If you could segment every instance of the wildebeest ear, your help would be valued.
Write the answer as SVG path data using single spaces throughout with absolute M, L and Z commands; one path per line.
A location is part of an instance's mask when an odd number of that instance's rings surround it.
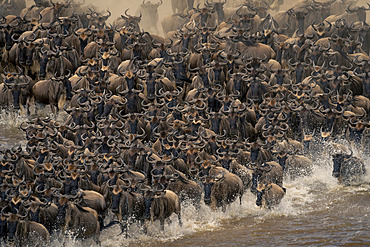
M 162 191 L 160 192 L 156 192 L 155 195 L 156 198 L 164 196 L 166 193 L 166 191 Z
M 215 182 L 218 182 L 224 179 L 224 174 L 222 173 L 220 174 L 219 174 L 214 178 Z

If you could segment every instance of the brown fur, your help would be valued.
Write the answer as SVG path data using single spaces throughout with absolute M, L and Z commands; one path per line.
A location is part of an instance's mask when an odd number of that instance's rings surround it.
M 48 244 L 50 239 L 50 235 L 48 231 L 42 224 L 31 221 L 26 221 L 20 220 L 17 226 L 16 235 L 18 239 L 20 246 L 27 245 L 36 246 L 34 245 L 41 244 Z
M 180 221 L 181 219 L 181 207 L 179 197 L 173 192 L 169 190 L 165 190 L 163 194 L 155 196 L 153 200 L 150 212 L 151 216 L 151 221 L 153 222 L 155 220 L 159 219 L 160 221 L 161 227 L 163 231 L 164 228 L 164 220 L 169 217 L 174 213 L 178 215 Z
M 269 208 L 271 208 L 271 206 L 274 206 L 280 203 L 281 199 L 284 197 L 285 193 L 283 189 L 279 186 L 273 183 L 271 183 L 266 185 L 264 184 L 259 184 L 257 188 L 258 191 L 262 191 L 264 188 L 265 190 L 262 196 L 262 206 Z
M 65 220 L 65 224 L 63 227 L 63 231 L 66 232 L 70 230 L 75 233 L 78 238 L 86 238 L 93 237 L 99 243 L 100 229 L 100 225 L 98 221 L 98 215 L 95 210 L 88 207 L 82 207 L 82 210 L 72 203 L 68 201 L 68 206 L 66 212 Z
M 240 202 L 243 195 L 244 190 L 243 189 L 243 183 L 241 179 L 236 175 L 231 173 L 226 173 L 223 178 L 219 181 L 215 182 L 212 188 L 211 197 L 211 207 L 212 209 L 216 209 L 218 207 L 222 207 L 223 211 L 227 210 L 226 209 L 226 205 L 231 203 L 235 201 L 238 196 L 239 196 Z

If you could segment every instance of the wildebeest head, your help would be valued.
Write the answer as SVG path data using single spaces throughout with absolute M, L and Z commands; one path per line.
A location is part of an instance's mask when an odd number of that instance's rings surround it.
M 304 21 L 306 16 L 309 12 L 310 11 L 306 8 L 301 9 L 303 8 L 294 9 L 292 8 L 287 11 L 288 14 L 295 17 L 298 23 L 298 30 L 300 34 L 303 34 L 305 29 L 304 26 Z
M 261 179 L 264 174 L 265 173 L 269 172 L 272 168 L 272 166 L 268 164 L 263 164 L 265 165 L 262 165 L 254 167 L 247 167 L 252 170 L 253 170 L 252 176 L 252 180 L 251 191 L 252 193 L 256 193 L 257 189 L 257 186 Z
M 114 188 L 111 193 L 111 209 L 113 213 L 118 213 L 120 212 L 120 208 L 127 207 L 127 200 L 121 200 L 122 196 L 122 193 L 124 193 L 124 191 L 130 191 L 131 189 L 131 180 L 128 180 L 126 179 L 124 180 L 125 184 L 123 185 L 117 186 L 119 185 L 109 186 L 109 188 Z M 126 205 L 121 205 L 122 201 L 124 203 L 126 203 Z
M 39 78 L 42 79 L 46 77 L 47 67 L 47 65 L 49 61 L 55 53 L 51 51 L 44 51 L 42 47 L 40 55 L 40 62 L 39 60 L 40 65 Z
M 220 174 L 214 177 L 210 176 L 203 177 L 201 181 L 202 181 L 203 186 L 204 190 L 204 201 L 207 205 L 211 204 L 212 200 L 211 196 L 212 192 L 212 187 L 213 187 L 215 183 L 219 182 L 224 179 L 224 174 Z
M 208 3 L 208 1 L 206 1 L 207 6 L 212 9 L 216 11 L 217 13 L 219 23 L 225 21 L 225 16 L 223 8 L 227 1 L 228 0 L 226 0 L 222 2 L 218 2 Z
M 27 66 L 31 66 L 33 62 L 34 54 L 35 50 L 35 46 L 33 44 L 29 44 L 27 47 L 25 55 L 25 62 Z
M 144 10 L 149 11 L 156 12 L 159 6 L 163 4 L 163 0 L 160 0 L 160 2 L 156 3 L 155 4 L 150 2 L 151 1 L 145 2 L 145 0 L 143 0 L 142 4 L 139 6 Z
M 343 163 L 345 159 L 349 159 L 353 155 L 353 151 L 351 149 L 351 153 L 349 155 L 341 153 L 336 153 L 338 154 L 333 155 L 333 169 L 332 176 L 336 177 L 336 178 L 340 177 L 341 168 L 342 164 Z
M 18 224 L 19 223 L 18 219 L 17 214 L 11 214 L 9 218 L 8 219 L 7 229 L 8 231 L 8 240 L 10 241 L 14 241 L 16 237 L 16 233 Z
M 121 15 L 121 17 L 125 22 L 123 26 L 129 27 L 130 26 L 134 27 L 135 32 L 136 31 L 140 31 L 139 24 L 140 20 L 141 22 L 141 16 L 142 18 L 141 12 L 139 17 L 129 15 L 128 12 L 129 9 L 126 9 L 125 14 L 126 15 Z
M 9 27 L 7 28 L 2 32 L 4 32 L 5 40 L 5 47 L 7 51 L 11 51 L 10 50 L 12 47 L 14 42 L 12 38 L 14 33 L 13 34 L 13 29 Z
M 257 190 L 257 194 L 256 205 L 258 206 L 262 206 L 262 197 L 266 190 L 270 189 L 269 188 L 265 183 L 260 183 L 259 185 L 258 183 Z
M 113 213 L 118 213 L 119 211 L 120 203 L 122 188 L 121 188 L 118 186 L 117 185 L 113 191 L 112 190 L 111 196 L 112 200 L 111 204 L 111 208 Z
M 159 188 L 142 187 L 141 190 L 145 191 L 144 196 L 144 207 L 145 205 L 144 216 L 147 220 L 148 219 L 151 217 L 151 209 L 153 201 L 153 200 L 162 196 L 166 193 L 164 190 L 164 186 L 160 184 L 156 184 L 161 188 L 157 189 Z
M 55 194 L 54 192 L 54 196 L 58 198 L 57 204 L 58 208 L 57 219 L 57 224 L 60 226 L 64 226 L 66 217 L 67 217 L 67 208 L 71 206 L 71 202 L 69 201 L 77 200 L 76 202 L 77 204 L 81 201 L 82 197 L 82 192 L 80 191 L 72 195 L 61 195 L 58 190 Z
M 8 75 L 5 79 L 5 87 L 9 89 L 10 90 L 13 97 L 13 105 L 14 109 L 19 109 L 20 107 L 20 101 L 22 93 L 22 90 L 28 86 L 30 81 L 30 78 L 28 78 L 22 75 L 17 75 L 13 73 L 12 74 L 8 74 Z
M 27 215 L 20 215 L 19 216 L 18 211 L 15 213 L 3 213 L 4 216 L 8 217 L 7 223 L 8 239 L 10 241 L 14 241 L 17 236 L 18 224 L 20 223 L 19 221 L 27 217 Z M 4 207 L 3 210 L 5 209 Z
M 347 8 L 347 10 L 345 10 L 349 13 L 356 13 L 359 20 L 360 21 L 362 22 L 366 22 L 366 11 L 369 11 L 370 9 L 370 4 L 368 3 L 367 2 L 368 8 L 367 8 L 364 6 L 358 7 L 360 6 L 353 6 L 353 3 L 351 3 Z

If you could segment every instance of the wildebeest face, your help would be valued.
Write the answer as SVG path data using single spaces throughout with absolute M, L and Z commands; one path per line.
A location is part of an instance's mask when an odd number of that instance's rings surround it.
M 202 180 L 204 191 L 204 201 L 206 205 L 209 205 L 211 203 L 211 199 L 212 187 L 214 184 L 214 180 L 208 177 Z
M 89 173 L 92 183 L 96 184 L 97 186 L 98 182 L 98 179 L 99 171 L 97 170 L 91 170 Z
M 21 44 L 19 46 L 19 50 L 18 59 L 20 64 L 23 65 L 25 64 L 26 60 L 26 58 L 27 48 Z
M 286 163 L 287 157 L 288 159 L 287 155 L 283 155 L 285 156 L 277 156 L 277 158 L 281 167 L 282 167 L 283 171 L 285 170 Z
M 153 200 L 154 196 L 154 193 L 152 191 L 148 191 L 145 193 L 144 200 L 144 207 L 145 205 L 144 217 L 148 219 L 149 217 L 150 219 L 150 213 Z
M 88 39 L 83 40 L 83 39 L 80 38 L 79 40 L 80 42 L 81 52 L 83 52 L 88 43 Z
M 19 109 L 20 106 L 19 106 L 21 91 L 21 87 L 18 85 L 14 85 L 12 88 L 12 92 L 11 90 L 13 97 L 13 101 L 14 107 L 15 109 Z
M 40 216 L 40 210 L 38 209 L 35 211 L 29 210 L 29 220 L 36 222 L 39 222 Z
M 63 81 L 63 84 L 66 90 L 67 96 L 66 94 L 67 100 L 70 100 L 72 97 L 72 87 L 71 82 L 66 76 Z
M 212 55 L 210 51 L 208 50 L 204 50 L 202 54 L 203 62 L 203 64 L 207 64 L 211 58 L 211 54 Z
M 118 213 L 119 211 L 120 201 L 121 197 L 121 193 L 116 193 L 118 194 L 112 193 L 112 203 L 111 208 L 113 213 Z
M 262 196 L 264 191 L 257 191 L 257 196 L 256 205 L 258 206 L 262 206 Z
M 47 64 L 49 60 L 48 56 L 46 55 L 45 55 L 41 57 L 40 60 L 40 68 L 39 77 L 41 78 L 45 78 L 46 74 L 46 70 Z
M 12 49 L 13 44 L 12 35 L 13 35 L 13 31 L 11 30 L 5 30 L 4 32 L 5 36 L 6 50 L 9 51 L 10 51 L 11 47 Z
M 256 171 L 254 171 L 252 175 L 252 179 L 251 192 L 254 193 L 257 191 L 257 186 L 258 182 L 260 179 L 262 174 L 260 172 Z
M 2 238 L 6 238 L 8 230 L 7 227 L 8 229 L 8 224 L 6 218 L 4 217 L 0 217 L 0 237 Z
M 12 221 L 9 221 L 8 224 L 8 240 L 11 241 L 15 240 L 17 227 L 18 225 L 18 221 L 16 220 Z
M 262 197 L 265 192 L 266 188 L 266 185 L 264 184 L 259 184 L 257 188 L 257 196 L 256 205 L 258 206 L 262 206 Z
M 303 73 L 304 71 L 302 66 L 297 66 L 295 71 L 296 79 L 297 82 L 301 82 L 302 81 Z
M 340 175 L 340 171 L 342 163 L 344 158 L 342 154 L 337 154 L 333 156 L 333 169 L 332 176 L 336 177 L 337 179 Z
M 5 201 L 7 198 L 6 191 L 1 191 L 0 193 L 0 197 L 2 201 Z M 4 179 L 2 176 L 0 180 L 3 180 L 1 181 L 2 183 Z
M 68 206 L 66 202 L 65 204 L 61 205 L 58 206 L 57 223 L 59 225 L 64 225 L 65 221 L 67 206 Z
M 33 56 L 35 49 L 34 47 L 30 45 L 27 49 L 26 52 L 26 64 L 27 66 L 31 66 L 33 62 Z
M 153 78 L 152 80 L 148 80 L 146 84 L 147 86 L 147 91 L 148 95 L 154 95 L 155 93 L 155 81 Z

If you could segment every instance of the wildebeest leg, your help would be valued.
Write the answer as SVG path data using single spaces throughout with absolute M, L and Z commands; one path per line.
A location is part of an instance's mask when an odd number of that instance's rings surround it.
M 177 214 L 180 227 L 184 226 L 183 225 L 181 217 L 181 213 L 179 213 Z
M 226 211 L 226 204 L 224 202 L 222 205 L 222 212 L 225 213 Z
M 57 107 L 59 106 L 55 106 L 55 103 L 50 102 L 50 104 L 51 110 L 53 114 L 55 119 L 57 118 L 57 112 L 58 108 Z
M 120 235 L 124 232 L 125 232 L 125 238 L 129 238 L 128 232 L 129 224 L 128 219 L 127 219 L 123 221 L 120 221 L 121 234 L 120 232 L 119 236 Z
M 161 231 L 164 231 L 164 218 L 162 218 L 161 217 L 160 222 Z
M 129 222 L 127 221 L 125 228 L 125 238 L 129 238 L 128 230 L 129 226 Z
M 98 219 L 100 226 L 100 227 L 101 232 L 104 228 L 104 220 L 103 216 L 99 215 L 98 218 Z
M 141 223 L 144 235 L 145 234 L 147 234 L 147 224 L 145 220 L 141 220 Z
M 168 218 L 167 217 L 167 222 L 169 226 L 172 222 L 172 220 Z
M 31 115 L 30 110 L 30 103 L 28 102 L 27 106 L 26 104 L 27 112 L 27 116 L 30 116 Z
M 61 233 L 60 237 L 59 235 L 59 240 L 62 244 L 62 246 L 67 246 L 67 239 L 65 235 Z
M 99 247 L 100 245 L 101 247 L 101 242 L 99 238 L 99 235 L 95 234 L 93 237 L 93 239 Z

